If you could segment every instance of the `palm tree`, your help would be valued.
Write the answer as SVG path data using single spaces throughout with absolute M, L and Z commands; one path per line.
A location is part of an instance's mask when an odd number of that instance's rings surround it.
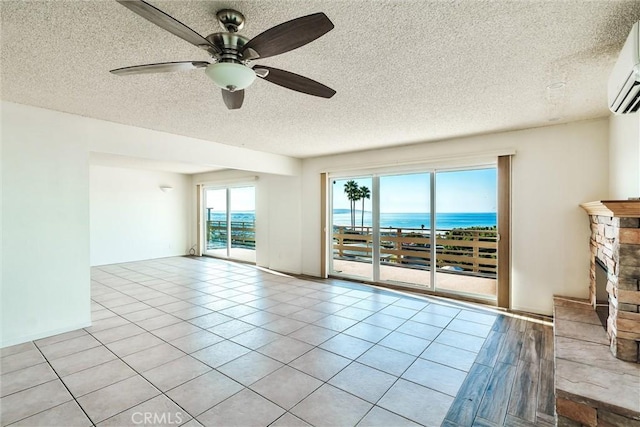
M 360 199 L 360 193 L 358 185 L 354 180 L 348 180 L 344 185 L 344 192 L 346 193 L 347 197 L 350 202 L 351 220 L 351 225 L 353 229 L 355 226 L 355 202 Z
M 360 188 L 359 186 L 359 196 L 361 200 L 362 198 L 361 226 L 364 231 L 364 213 L 365 209 L 364 207 L 365 203 L 365 199 L 370 199 L 371 194 L 369 189 L 365 186 L 361 186 Z

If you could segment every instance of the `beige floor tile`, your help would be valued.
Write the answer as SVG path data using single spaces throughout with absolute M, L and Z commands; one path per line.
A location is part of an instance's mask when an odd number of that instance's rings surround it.
M 293 408 L 290 412 L 313 426 L 350 426 L 354 425 L 371 409 L 373 405 L 348 393 L 327 384 L 325 384 Z M 331 407 L 331 411 L 326 409 Z
M 420 427 L 420 425 L 408 419 L 395 414 L 379 407 L 375 406 L 357 425 L 359 427 L 391 427 L 389 426 L 398 427 Z
M 416 359 L 416 357 L 411 355 L 394 350 L 380 345 L 376 345 L 370 349 L 357 359 L 357 361 L 366 365 L 380 370 L 399 377 Z
M 405 334 L 395 331 L 390 334 L 378 343 L 378 344 L 392 349 L 398 351 L 412 355 L 417 357 L 428 347 L 431 341 Z
M 3 374 L 22 369 L 44 362 L 45 360 L 40 351 L 34 348 L 23 352 L 13 354 L 0 358 L 0 370 Z
M 102 309 L 100 310 L 92 311 L 91 316 L 92 322 L 94 322 L 112 317 L 117 316 L 116 314 L 111 311 L 107 309 Z
M 66 376 L 62 377 L 62 380 L 71 392 L 76 398 L 105 387 L 120 381 L 137 375 L 137 373 L 119 359 L 118 359 Z
M 467 372 L 470 370 L 477 356 L 477 353 L 472 352 L 461 349 L 448 346 L 437 343 L 433 343 L 419 356 L 421 358 L 445 365 Z
M 373 346 L 373 343 L 358 338 L 343 334 L 339 334 L 319 346 L 321 348 L 332 352 L 347 358 L 354 359 L 360 356 Z
M 134 376 L 83 396 L 77 399 L 78 402 L 86 412 L 94 423 L 98 423 L 151 398 L 161 393 L 141 376 Z
M 311 427 L 309 424 L 297 417 L 288 412 L 287 412 L 278 419 L 274 423 L 270 424 L 270 427 Z
M 447 345 L 469 351 L 475 352 L 479 352 L 485 342 L 484 338 L 479 337 L 457 332 L 449 330 L 444 330 L 434 341 L 441 344 Z
M 287 410 L 295 405 L 323 384 L 323 382 L 302 372 L 288 366 L 284 366 L 268 375 L 250 386 L 251 389 Z
M 141 302 L 137 301 L 132 303 L 114 307 L 111 310 L 117 314 L 120 315 L 137 312 L 145 309 L 152 308 L 146 304 Z
M 92 335 L 97 339 L 104 344 L 106 344 L 117 341 L 122 339 L 141 334 L 145 332 L 145 330 L 133 323 L 129 323 L 124 325 L 96 332 L 92 332 Z
M 248 323 L 243 322 L 235 319 L 228 322 L 223 323 L 207 329 L 210 330 L 209 331 L 228 339 L 249 331 L 255 328 L 255 326 Z
M 246 386 L 250 385 L 283 366 L 282 363 L 254 351 L 239 357 L 232 361 L 217 368 L 217 370 Z
M 250 390 L 246 389 L 200 415 L 198 419 L 203 425 L 216 426 L 236 427 L 257 426 L 268 426 L 285 412 L 282 408 L 267 400 Z
M 179 358 L 185 355 L 185 353 L 166 343 L 161 344 L 124 357 L 123 360 L 125 362 L 138 372 L 144 372 L 171 361 Z
M 88 333 L 83 329 L 78 329 L 72 331 L 52 336 L 35 341 L 35 344 L 39 346 L 44 346 L 67 340 L 85 335 Z
M 92 336 L 87 334 L 67 340 L 48 345 L 40 345 L 39 349 L 48 360 L 52 360 L 95 347 L 99 346 L 102 344 Z
M 455 398 L 466 376 L 466 372 L 461 371 L 441 364 L 421 359 L 417 359 L 402 375 L 403 378 L 429 388 L 449 395 Z
M 332 385 L 374 404 L 381 398 L 384 394 L 396 381 L 397 377 L 367 366 L 354 362 L 336 375 L 328 383 Z
M 313 346 L 289 337 L 282 337 L 258 349 L 259 352 L 277 360 L 283 363 L 288 363 L 311 350 Z
M 0 398 L 0 406 L 2 410 L 0 414 L 0 425 L 7 425 L 72 400 L 72 397 L 60 380 L 55 380 Z
M 253 267 L 215 260 L 197 261 L 181 258 L 154 260 L 92 268 L 93 325 L 86 330 L 78 330 L 37 341 L 62 379 L 101 425 L 137 425 L 131 417 L 157 414 L 156 424 L 199 427 L 203 424 L 295 426 L 322 425 L 393 425 L 440 424 L 451 403 L 456 384 L 465 374 L 496 317 L 383 292 L 372 293 L 367 287 L 336 281 L 319 283 L 261 272 Z M 58 382 L 32 342 L 1 350 L 3 366 L 15 370 L 2 373 L 2 395 L 7 398 L 48 385 L 40 381 Z M 90 422 L 74 401 L 64 401 L 22 419 L 24 425 L 86 425 Z M 396 379 L 403 374 L 411 380 Z
M 99 423 L 97 427 L 102 427 L 111 426 L 116 427 L 141 425 L 142 426 L 173 426 L 182 425 L 193 418 L 182 408 L 163 395 L 159 395 Z
M 50 362 L 57 374 L 63 377 L 82 370 L 116 359 L 116 356 L 104 346 L 100 346 L 57 359 Z
M 251 351 L 251 350 L 247 348 L 229 341 L 223 341 L 193 353 L 192 356 L 212 367 L 216 368 L 233 360 Z
M 48 363 L 41 363 L 30 367 L 0 375 L 0 397 L 3 397 L 52 380 L 57 379 L 57 376 Z
M 377 343 L 390 333 L 392 332 L 391 330 L 384 328 L 361 322 L 345 330 L 342 334 L 353 336 L 370 342 Z
M 10 426 L 15 427 L 52 427 L 56 426 L 73 427 L 87 427 L 93 425 L 86 415 L 75 401 L 70 401 L 57 406 L 22 420 Z
M 441 425 L 453 401 L 452 397 L 408 381 L 400 379 L 387 392 L 378 403 L 378 406 L 409 419 L 420 424 L 429 426 L 434 425 Z
M 211 313 L 206 315 L 194 318 L 189 320 L 189 324 L 190 323 L 199 327 L 205 329 L 211 328 L 215 326 L 232 320 L 232 318 L 219 313 Z
M 305 342 L 311 345 L 316 346 L 321 344 L 336 335 L 338 332 L 315 325 L 310 324 L 290 334 L 289 333 L 289 337 Z
M 151 331 L 175 324 L 183 322 L 182 320 L 176 317 L 169 314 L 162 314 L 162 315 L 155 317 L 135 322 L 139 326 L 146 330 Z
M 254 350 L 278 339 L 282 337 L 282 335 L 272 331 L 264 329 L 260 327 L 253 328 L 254 329 L 231 338 L 231 341 L 244 346 L 250 348 Z
M 147 371 L 142 374 L 153 384 L 162 391 L 166 391 L 195 378 L 211 370 L 209 366 L 189 356 L 184 356 Z
M 192 334 L 170 341 L 170 344 L 178 348 L 186 353 L 192 353 L 209 346 L 225 340 L 223 338 L 205 330 L 201 330 Z
M 125 325 L 130 323 L 129 321 L 119 316 L 110 317 L 105 319 L 94 321 L 90 327 L 85 328 L 85 332 L 86 331 L 93 334 L 94 333 L 113 328 Z
M 325 350 L 319 348 L 315 348 L 289 364 L 291 366 L 321 380 L 326 381 L 328 380 L 351 363 L 351 360 Z
M 32 350 L 36 350 L 34 343 L 30 341 L 28 342 L 11 346 L 0 349 L 0 358 Z
M 139 322 L 139 321 L 156 317 L 166 314 L 162 311 L 152 307 L 130 313 L 124 314 L 121 316 L 132 322 Z
M 216 371 L 211 371 L 167 392 L 167 396 L 177 403 L 193 416 L 197 416 L 217 404 L 243 389 L 242 385 L 232 380 Z
M 121 358 L 134 353 L 162 344 L 164 342 L 154 335 L 148 332 L 144 333 L 112 342 L 106 345 L 111 351 Z
M 187 335 L 201 331 L 202 329 L 185 321 L 180 321 L 180 322 L 156 329 L 152 331 L 153 334 L 166 341 L 170 341 Z

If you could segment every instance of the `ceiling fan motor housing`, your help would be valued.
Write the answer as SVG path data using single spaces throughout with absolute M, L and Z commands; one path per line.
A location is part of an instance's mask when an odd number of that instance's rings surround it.
M 242 59 L 240 52 L 242 48 L 249 40 L 248 38 L 236 33 L 224 32 L 210 34 L 205 39 L 220 49 L 222 53 L 219 58 L 215 58 L 220 62 L 229 62 L 246 64 L 250 61 Z

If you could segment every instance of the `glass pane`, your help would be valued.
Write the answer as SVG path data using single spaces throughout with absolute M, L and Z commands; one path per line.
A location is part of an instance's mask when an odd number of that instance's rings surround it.
M 332 274 L 350 276 L 372 280 L 373 276 L 372 259 L 372 231 L 371 194 L 372 178 L 350 178 L 333 180 L 332 191 L 332 207 L 333 243 Z
M 436 176 L 436 253 L 437 265 L 436 288 L 443 291 L 450 291 L 490 298 L 496 298 L 497 271 L 497 172 L 495 168 L 459 171 L 438 172 Z
M 387 176 L 380 177 L 380 280 L 400 282 L 421 286 L 430 287 L 431 254 L 430 233 L 430 173 Z
M 205 240 L 206 242 L 205 253 L 212 255 L 223 257 L 227 257 L 227 209 L 226 211 L 227 202 L 226 189 L 221 189 L 211 190 L 207 189 L 205 192 L 205 210 L 204 214 L 206 226 L 205 233 Z
M 231 227 L 231 233 L 230 258 L 251 262 L 255 262 L 255 187 L 230 188 L 229 204 Z

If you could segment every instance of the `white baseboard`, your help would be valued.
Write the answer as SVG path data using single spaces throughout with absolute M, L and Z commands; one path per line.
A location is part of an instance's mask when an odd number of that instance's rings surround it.
M 60 328 L 53 330 L 45 331 L 25 336 L 15 338 L 0 342 L 0 348 L 3 348 L 48 337 L 68 332 L 87 327 L 91 326 L 91 321 L 87 322 L 83 322 L 69 326 L 70 327 Z

